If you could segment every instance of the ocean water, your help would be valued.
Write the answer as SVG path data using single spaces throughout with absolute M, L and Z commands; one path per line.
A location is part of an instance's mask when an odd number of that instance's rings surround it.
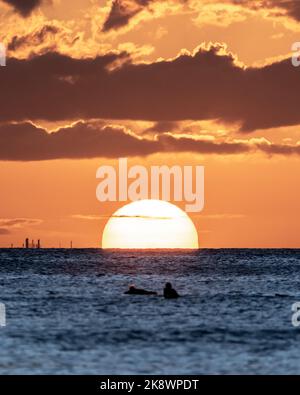
M 0 327 L 0 374 L 276 374 L 300 374 L 300 328 L 293 327 L 291 322 L 292 312 L 291 307 L 294 302 L 300 301 L 300 250 L 258 250 L 240 249 L 185 251 L 142 251 L 106 252 L 99 249 L 4 250 L 0 251 L 0 301 L 6 305 L 7 327 Z M 123 295 L 130 283 L 162 293 L 165 281 L 170 281 L 182 296 L 179 300 L 166 300 L 160 296 Z

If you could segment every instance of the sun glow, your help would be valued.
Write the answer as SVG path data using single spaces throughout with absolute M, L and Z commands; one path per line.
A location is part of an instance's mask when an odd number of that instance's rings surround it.
M 197 231 L 192 221 L 185 212 L 176 206 L 165 201 L 155 200 L 140 200 L 126 205 L 116 211 L 113 216 L 109 219 L 104 229 L 102 240 L 102 248 L 107 249 L 159 249 L 163 248 L 168 249 L 176 248 L 189 249 L 193 249 L 198 248 L 198 236 Z

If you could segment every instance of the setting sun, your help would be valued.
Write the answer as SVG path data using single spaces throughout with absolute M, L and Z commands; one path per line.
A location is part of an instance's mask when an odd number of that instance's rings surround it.
M 185 212 L 176 206 L 167 202 L 158 200 L 142 200 L 128 204 L 116 211 L 112 217 L 108 220 L 103 233 L 102 244 L 102 248 L 107 249 L 158 249 L 163 248 L 170 249 L 174 248 L 191 249 L 198 248 L 198 236 L 197 231 L 192 221 Z

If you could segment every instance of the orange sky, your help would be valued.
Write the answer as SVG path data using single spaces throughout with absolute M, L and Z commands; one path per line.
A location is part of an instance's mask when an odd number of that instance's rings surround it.
M 69 246 L 71 239 L 76 247 L 100 247 L 102 231 L 107 219 L 122 203 L 100 203 L 96 198 L 96 170 L 100 165 L 111 164 L 116 166 L 118 157 L 128 156 L 130 165 L 205 165 L 205 210 L 191 215 L 198 230 L 200 247 L 299 247 L 300 227 L 298 217 L 300 202 L 299 172 L 300 168 L 300 130 L 295 92 L 289 93 L 290 86 L 300 91 L 300 71 L 288 63 L 292 43 L 300 40 L 300 14 L 296 1 L 291 0 L 288 8 L 263 3 L 257 10 L 251 0 L 233 6 L 232 1 L 150 1 L 146 8 L 137 0 L 124 0 L 122 16 L 109 20 L 113 5 L 111 1 L 89 0 L 40 2 L 40 6 L 31 10 L 13 9 L 8 3 L 0 0 L 0 40 L 9 48 L 7 66 L 0 68 L 0 82 L 5 89 L 0 108 L 0 171 L 1 193 L 0 220 L 0 247 L 22 245 L 24 238 L 40 239 L 44 247 Z M 88 77 L 80 83 L 76 92 L 82 94 L 82 101 L 51 80 L 60 79 L 74 90 L 85 74 L 98 72 L 102 64 L 84 63 L 84 59 L 97 59 L 100 63 L 105 55 L 113 53 L 116 58 L 112 64 L 117 70 L 107 82 L 104 77 L 98 93 L 90 92 Z M 155 82 L 148 85 L 145 79 L 152 78 L 153 65 L 158 79 L 170 65 L 167 77 L 176 69 L 175 78 L 170 85 L 166 82 L 165 90 L 178 88 L 182 94 L 172 102 L 174 95 L 156 92 Z M 54 58 L 56 71 L 46 71 L 53 58 L 42 57 L 53 53 L 64 54 L 67 60 L 63 67 L 65 74 L 59 77 L 61 57 Z M 88 144 L 91 130 L 101 137 L 93 147 Z M 190 147 L 196 139 L 201 140 L 196 148 L 182 148 L 186 136 Z M 206 72 L 208 77 L 194 83 L 189 78 L 198 78 L 197 64 L 199 60 L 199 78 Z M 121 52 L 130 58 L 130 66 L 123 66 Z M 23 81 L 34 77 L 39 87 Z M 210 68 L 206 71 L 206 54 L 210 54 Z M 36 66 L 31 59 L 49 60 Z M 49 132 L 56 133 L 57 140 L 46 138 Z M 177 141 L 165 142 L 167 137 L 177 137 Z M 282 92 L 282 97 L 274 98 L 274 92 Z M 68 62 L 78 58 L 78 64 Z M 223 81 L 222 73 L 229 74 Z M 221 49 L 213 50 L 221 43 Z M 211 141 L 208 149 L 205 141 Z M 207 78 L 210 84 L 203 85 Z

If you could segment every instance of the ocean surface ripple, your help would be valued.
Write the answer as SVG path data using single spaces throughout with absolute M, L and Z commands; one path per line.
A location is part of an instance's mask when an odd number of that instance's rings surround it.
M 280 250 L 232 249 L 185 251 L 103 251 L 99 249 L 44 249 L 38 250 L 14 249 L 0 249 L 0 302 L 6 305 L 7 327 L 0 327 L 0 374 L 288 374 L 300 374 L 300 356 L 299 352 L 300 328 L 292 327 L 292 304 L 300 300 L 300 250 Z M 182 296 L 179 300 L 166 300 L 160 296 L 135 296 L 123 294 L 130 284 L 158 291 L 161 296 L 163 287 L 166 281 L 171 282 Z

